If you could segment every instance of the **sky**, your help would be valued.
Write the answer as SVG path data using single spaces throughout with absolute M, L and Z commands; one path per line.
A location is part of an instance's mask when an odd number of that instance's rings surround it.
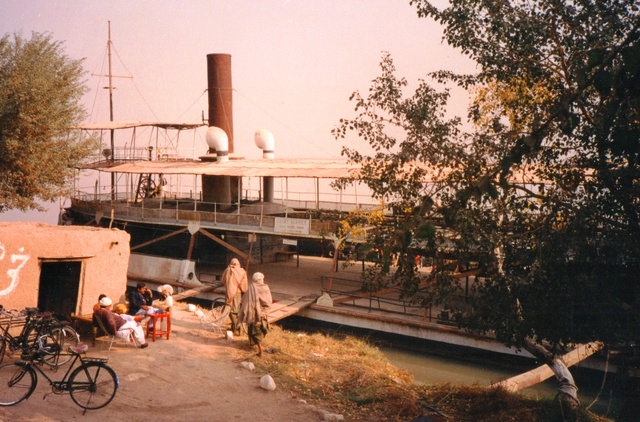
M 354 118 L 354 103 L 348 99 L 355 90 L 366 96 L 372 80 L 381 74 L 379 64 L 384 52 L 389 52 L 394 61 L 397 76 L 409 80 L 406 96 L 430 72 L 441 69 L 467 73 L 475 72 L 474 63 L 442 41 L 442 28 L 432 20 L 418 17 L 416 10 L 407 0 L 185 0 L 90 1 L 69 0 L 1 0 L 0 5 L 0 35 L 19 33 L 30 39 L 32 32 L 49 33 L 54 40 L 63 42 L 65 54 L 74 59 L 83 59 L 89 91 L 82 100 L 90 122 L 109 120 L 108 82 L 104 76 L 108 72 L 107 43 L 110 25 L 113 75 L 128 77 L 114 79 L 114 120 L 200 122 L 207 113 L 207 95 L 206 55 L 216 53 L 230 54 L 232 65 L 234 139 L 235 153 L 250 158 L 260 158 L 262 153 L 253 144 L 255 129 L 266 128 L 274 134 L 276 158 L 339 158 L 342 146 L 365 148 L 356 138 L 338 142 L 330 134 L 341 118 Z M 467 96 L 455 92 L 451 105 L 451 114 L 465 115 Z M 16 213 L 2 213 L 0 221 L 46 218 L 49 223 L 50 216 Z M 446 0 L 435 0 L 434 5 L 445 6 Z

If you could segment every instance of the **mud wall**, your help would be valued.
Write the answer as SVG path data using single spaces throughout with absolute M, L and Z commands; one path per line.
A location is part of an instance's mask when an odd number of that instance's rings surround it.
M 42 269 L 52 263 L 72 263 L 79 268 L 78 280 L 71 281 L 77 284 L 77 297 L 63 298 L 61 300 L 69 301 L 76 314 L 84 314 L 91 313 L 99 295 L 103 293 L 113 298 L 115 303 L 121 301 L 126 290 L 128 264 L 130 253 L 130 235 L 123 230 L 75 226 L 57 226 L 40 223 L 0 223 L 0 304 L 9 309 L 19 309 L 37 306 L 41 290 L 45 281 Z M 53 301 L 58 300 L 52 291 Z

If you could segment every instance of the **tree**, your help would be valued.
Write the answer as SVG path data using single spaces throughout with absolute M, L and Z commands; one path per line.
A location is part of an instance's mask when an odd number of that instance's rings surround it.
M 62 44 L 52 40 L 51 35 L 34 33 L 29 41 L 18 34 L 6 35 L 0 39 L 0 213 L 9 209 L 27 210 L 44 208 L 37 201 L 51 201 L 68 193 L 69 186 L 68 181 L 74 174 L 74 170 L 95 148 L 94 140 L 89 138 L 81 139 L 69 133 L 69 128 L 81 122 L 85 114 L 79 101 L 86 89 L 83 79 L 84 72 L 81 60 L 74 60 L 65 55 Z
M 407 293 L 428 303 L 449 303 L 461 325 L 476 332 L 493 332 L 505 345 L 531 348 L 532 341 L 554 352 L 569 344 L 600 340 L 609 345 L 637 342 L 640 325 L 640 167 L 640 15 L 638 3 L 628 0 L 604 2 L 595 1 L 453 0 L 441 11 L 425 0 L 414 0 L 419 16 L 432 18 L 444 25 L 446 41 L 476 61 L 480 69 L 477 75 L 458 75 L 443 70 L 430 75 L 439 82 L 456 83 L 472 91 L 475 97 L 468 114 L 474 129 L 462 134 L 458 120 L 444 121 L 446 91 L 438 93 L 423 82 L 412 97 L 404 100 L 400 89 L 407 84 L 393 75 L 393 63 L 387 55 L 382 61 L 382 76 L 374 81 L 367 99 L 355 93 L 357 117 L 343 120 L 334 133 L 339 139 L 352 130 L 369 141 L 377 153 L 371 158 L 346 148 L 342 151 L 350 160 L 363 164 L 363 179 L 373 190 L 409 212 L 386 232 L 387 244 L 407 258 L 392 278 L 403 285 Z M 424 281 L 411 268 L 410 247 L 421 226 L 436 222 L 440 229 L 429 252 L 436 258 L 436 270 Z M 481 276 L 464 303 L 449 300 L 456 287 L 455 268 L 474 266 Z M 565 402 L 578 404 L 575 395 Z

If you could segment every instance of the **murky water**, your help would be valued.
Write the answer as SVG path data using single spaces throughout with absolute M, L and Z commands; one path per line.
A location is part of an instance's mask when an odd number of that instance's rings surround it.
M 521 365 L 502 364 L 497 360 L 494 365 L 485 360 L 481 362 L 453 357 L 408 351 L 403 349 L 386 346 L 378 347 L 391 363 L 397 367 L 406 370 L 413 375 L 415 382 L 429 385 L 449 383 L 471 385 L 488 386 L 495 382 L 517 375 L 533 368 Z M 605 387 L 601 389 L 604 373 L 595 371 L 572 371 L 579 389 L 579 398 L 584 407 L 592 405 L 590 410 L 595 413 L 612 417 L 619 411 L 622 399 L 614 390 L 613 377 L 610 373 L 606 380 Z M 557 391 L 557 381 L 552 377 L 544 382 L 523 390 L 521 394 L 537 399 L 546 398 L 552 399 L 556 397 Z
M 510 369 L 499 365 L 490 366 L 485 362 L 481 363 L 459 359 L 413 352 L 387 347 L 380 347 L 380 349 L 392 364 L 407 371 L 413 375 L 415 382 L 425 384 L 437 384 L 452 383 L 470 385 L 488 386 L 495 382 L 509 378 L 523 372 L 520 368 L 514 367 Z M 540 397 L 554 397 L 556 393 L 555 381 L 552 380 L 523 391 L 528 395 Z
M 322 324 L 314 323 L 293 317 L 283 324 L 288 330 L 321 331 L 326 333 L 337 332 L 364 337 L 374 345 L 378 347 L 390 362 L 397 367 L 406 370 L 412 374 L 416 383 L 429 384 L 456 384 L 488 386 L 495 382 L 503 380 L 535 368 L 537 364 L 530 360 L 512 359 L 495 354 L 479 356 L 474 353 L 462 353 L 437 344 L 375 333 Z M 572 368 L 572 372 L 579 389 L 579 397 L 583 407 L 591 406 L 590 410 L 597 414 L 615 418 L 625 398 L 623 396 L 613 374 L 608 374 L 602 389 L 604 372 Z M 520 392 L 525 395 L 537 399 L 555 399 L 557 392 L 557 383 L 554 377 Z

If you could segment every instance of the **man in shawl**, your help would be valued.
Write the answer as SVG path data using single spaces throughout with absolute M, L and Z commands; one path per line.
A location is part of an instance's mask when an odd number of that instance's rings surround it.
M 238 315 L 240 308 L 242 296 L 248 289 L 247 273 L 241 266 L 239 260 L 234 257 L 222 275 L 221 280 L 225 287 L 226 294 L 225 292 L 226 305 L 230 307 L 230 311 L 229 315 L 231 322 L 231 329 L 235 335 L 240 335 L 240 326 L 238 323 Z
M 239 322 L 248 324 L 248 334 L 250 346 L 257 345 L 258 349 L 257 357 L 262 355 L 262 340 L 269 330 L 269 324 L 267 319 L 267 315 L 272 302 L 272 297 L 269 286 L 264 283 L 264 274 L 257 272 L 252 275 L 252 283 L 250 283 L 247 291 L 242 298 L 239 316 Z

